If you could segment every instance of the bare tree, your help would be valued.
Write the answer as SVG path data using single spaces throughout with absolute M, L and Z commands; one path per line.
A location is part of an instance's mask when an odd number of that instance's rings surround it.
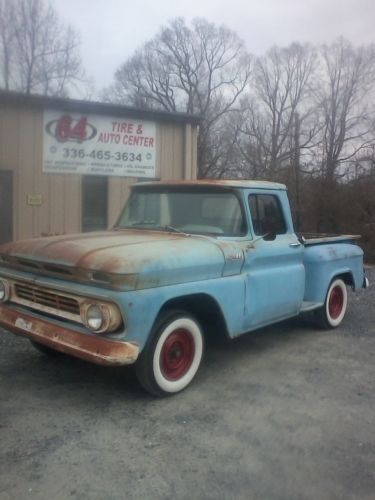
M 12 55 L 14 47 L 15 31 L 13 24 L 14 16 L 14 11 L 13 4 L 5 0 L 0 0 L 0 46 L 1 50 L 0 59 L 0 65 L 3 83 L 6 90 L 9 90 L 11 86 L 11 67 Z
M 345 39 L 341 38 L 331 44 L 322 46 L 320 51 L 319 82 L 315 89 L 315 99 L 321 122 L 321 143 L 315 154 L 316 168 L 319 174 L 319 184 L 315 199 L 316 227 L 317 231 L 336 232 L 340 230 L 340 212 L 343 201 L 342 194 L 343 190 L 339 183 L 340 179 L 344 182 L 352 165 L 361 157 L 362 153 L 373 141 L 373 127 L 371 122 L 374 110 L 373 100 L 375 69 L 375 47 L 372 45 L 364 47 L 355 47 Z
M 370 93 L 374 91 L 375 65 L 375 46 L 371 46 L 355 48 L 347 40 L 340 38 L 329 46 L 325 45 L 321 48 L 321 65 L 320 84 L 316 92 L 316 99 L 318 107 L 321 112 L 322 126 L 321 171 L 324 178 L 331 182 L 338 176 L 344 173 L 342 166 L 364 148 L 368 146 L 372 135 L 370 118 L 372 118 L 374 109 L 371 103 Z
M 63 95 L 67 93 L 69 85 L 83 81 L 83 75 L 80 58 L 78 54 L 79 38 L 76 32 L 70 27 L 66 27 L 61 24 L 54 9 L 43 0 L 0 0 L 0 41 L 2 54 L 0 71 L 5 89 L 16 90 L 27 93 L 37 93 L 55 95 Z
M 274 178 L 278 176 L 281 168 L 290 164 L 295 153 L 294 137 L 295 118 L 298 108 L 300 109 L 299 128 L 301 128 L 298 144 L 299 150 L 308 147 L 316 133 L 316 128 L 313 124 L 305 132 L 300 126 L 302 122 L 306 122 L 311 110 L 307 102 L 309 95 L 309 88 L 314 70 L 315 54 L 310 46 L 295 43 L 285 48 L 274 47 L 256 61 L 251 91 L 246 102 L 243 103 L 244 111 L 243 135 L 239 145 L 253 175 L 265 178 Z
M 236 103 L 244 91 L 249 80 L 251 65 L 251 57 L 246 51 L 242 42 L 235 33 L 224 27 L 218 27 L 202 19 L 194 20 L 190 29 L 183 20 L 179 18 L 172 21 L 152 40 L 146 44 L 118 69 L 115 76 L 115 84 L 106 93 L 107 99 L 139 106 L 198 114 L 202 116 L 202 122 L 198 139 L 198 164 L 200 176 L 214 176 L 225 170 L 226 152 L 211 147 L 215 142 L 219 130 L 224 127 L 219 123 L 225 115 L 234 111 Z

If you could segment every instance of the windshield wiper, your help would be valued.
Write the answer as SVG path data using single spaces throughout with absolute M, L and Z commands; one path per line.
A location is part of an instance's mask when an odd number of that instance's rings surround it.
M 166 226 L 160 226 L 161 228 L 166 230 L 170 232 L 174 232 L 185 235 L 185 236 L 189 236 L 191 235 L 173 226 L 169 225 L 164 225 Z
M 149 226 L 153 229 L 166 230 L 164 231 L 179 233 L 177 234 L 182 234 L 186 236 L 190 236 L 191 235 L 173 226 L 169 225 L 156 225 L 156 221 L 151 220 L 147 220 L 145 221 L 137 221 L 132 223 L 128 225 L 120 226 L 114 226 L 113 228 L 114 230 L 123 229 L 140 226 Z
M 113 229 L 116 230 L 122 229 L 126 229 L 139 226 L 150 226 L 154 228 L 155 227 L 156 221 L 151 220 L 148 220 L 144 221 L 136 221 L 128 224 L 122 225 L 117 225 L 113 226 Z
M 143 221 L 137 221 L 132 223 L 127 227 L 142 226 L 147 225 L 151 226 L 155 226 L 156 225 L 156 221 L 152 220 L 145 220 Z

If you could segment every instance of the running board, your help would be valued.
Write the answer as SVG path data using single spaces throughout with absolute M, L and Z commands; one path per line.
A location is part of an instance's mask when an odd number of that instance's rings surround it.
M 319 308 L 323 306 L 325 304 L 320 302 L 307 301 L 303 301 L 301 307 L 300 311 L 301 313 L 311 311 Z

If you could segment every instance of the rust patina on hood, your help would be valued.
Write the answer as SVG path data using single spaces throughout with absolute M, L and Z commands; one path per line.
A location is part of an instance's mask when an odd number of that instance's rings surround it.
M 219 242 L 213 238 L 158 231 L 125 229 L 127 230 L 98 232 L 24 240 L 0 246 L 0 254 L 4 259 L 2 265 L 19 268 L 37 274 L 48 274 L 71 279 L 85 276 L 94 281 L 105 281 L 104 276 L 112 276 L 118 285 L 120 276 L 132 276 L 135 280 L 126 280 L 127 284 L 133 283 L 132 288 L 143 288 L 219 277 L 223 275 L 228 251 L 233 253 L 232 245 L 227 242 Z

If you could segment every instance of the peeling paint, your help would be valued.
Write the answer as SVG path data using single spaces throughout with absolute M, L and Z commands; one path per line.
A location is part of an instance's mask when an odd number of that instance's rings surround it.
M 96 364 L 105 365 L 120 365 L 131 364 L 135 362 L 139 353 L 139 347 L 133 343 L 113 340 L 100 336 L 76 331 L 71 328 L 65 328 L 48 320 L 31 317 L 25 312 L 16 311 L 2 304 L 0 306 L 0 324 L 4 329 L 26 337 L 56 350 Z

